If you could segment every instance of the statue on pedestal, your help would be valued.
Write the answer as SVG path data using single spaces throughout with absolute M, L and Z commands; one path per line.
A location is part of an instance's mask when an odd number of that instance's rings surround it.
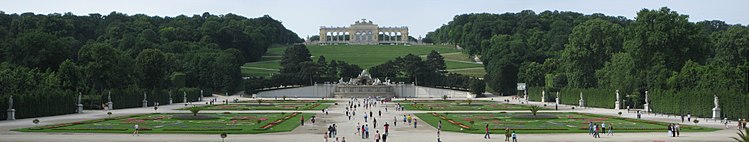
M 721 113 L 721 109 L 719 107 L 719 101 L 717 95 L 714 95 L 714 106 L 716 106 L 712 109 L 713 111 L 713 119 L 719 119 L 721 118 L 720 113 Z
M 620 97 L 619 90 L 616 90 L 616 97 L 615 106 L 615 110 L 619 110 L 621 108 L 620 105 Z
M 13 108 L 13 97 L 14 96 L 10 95 L 9 99 L 8 103 L 9 102 L 8 110 L 14 109 Z
M 715 108 L 719 108 L 719 101 L 717 95 L 714 95 L 714 104 Z
M 6 120 L 15 120 L 15 109 L 13 109 L 13 97 L 14 96 L 10 95 L 9 99 L 8 103 L 9 101 L 7 112 L 7 116 Z

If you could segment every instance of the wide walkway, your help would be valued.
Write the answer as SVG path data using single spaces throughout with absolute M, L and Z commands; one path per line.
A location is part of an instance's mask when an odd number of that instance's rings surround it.
M 320 111 L 304 111 L 308 112 L 317 113 L 317 121 L 313 126 L 307 117 L 307 124 L 289 132 L 262 134 L 243 134 L 229 135 L 225 140 L 229 142 L 237 141 L 282 142 L 323 142 L 323 135 L 327 130 L 327 126 L 334 124 L 338 126 L 338 137 L 346 137 L 346 142 L 373 142 L 374 130 L 384 131 L 382 126 L 385 122 L 390 123 L 391 127 L 388 141 L 395 142 L 437 142 L 436 129 L 420 120 L 417 128 L 402 123 L 402 115 L 418 113 L 423 111 L 394 111 L 393 103 L 380 104 L 370 109 L 357 108 L 356 115 L 349 121 L 345 114 L 345 105 L 349 99 L 342 99 L 338 101 L 339 105 L 332 105 L 329 109 L 329 114 L 326 115 Z M 139 136 L 133 136 L 129 134 L 102 134 L 80 133 L 31 133 L 8 131 L 12 129 L 34 126 L 30 118 L 10 121 L 0 121 L 0 141 L 95 141 L 174 141 L 185 142 L 222 141 L 218 134 L 143 134 Z M 687 141 L 702 142 L 709 141 L 714 142 L 733 141 L 730 137 L 736 136 L 736 127 L 729 124 L 729 129 L 712 132 L 683 132 L 681 137 L 676 138 L 668 137 L 666 132 L 650 133 L 618 133 L 614 136 L 603 136 L 599 139 L 594 139 L 586 133 L 560 134 L 528 134 L 518 133 L 519 141 L 548 142 L 616 141 L 652 142 Z M 106 112 L 99 110 L 88 110 L 81 114 L 75 114 L 37 118 L 42 121 L 39 125 L 43 125 L 70 122 L 107 117 Z M 500 142 L 505 139 L 500 135 L 492 135 L 492 139 L 483 139 L 483 134 L 471 134 L 448 132 L 442 132 L 441 139 L 445 142 Z M 358 135 L 354 134 L 357 123 L 364 124 L 363 115 L 370 111 L 374 113 L 378 126 L 374 129 L 372 119 L 367 122 L 372 130 L 370 139 L 363 139 Z M 572 110 L 570 106 L 561 106 L 559 111 L 571 111 L 610 115 L 616 115 L 618 111 L 610 109 L 586 108 Z M 147 108 L 137 108 L 114 110 L 112 116 L 128 115 L 154 112 L 153 107 Z M 654 115 L 644 115 L 642 119 L 672 122 L 680 122 L 680 118 L 671 116 Z M 181 110 L 172 110 L 186 106 L 183 104 L 160 106 L 158 112 L 188 112 Z M 724 126 L 715 122 L 701 122 L 696 125 L 720 128 Z M 624 109 L 622 117 L 635 118 L 634 113 L 627 113 Z M 510 98 L 504 97 L 496 97 L 492 99 L 496 101 Z M 394 117 L 400 121 L 397 125 L 392 125 Z M 280 111 L 251 111 L 255 112 L 282 112 Z M 383 112 L 382 116 L 377 116 L 379 110 Z M 218 96 L 218 99 L 233 99 Z M 538 102 L 530 102 L 535 105 L 542 105 Z M 520 103 L 515 100 L 510 103 Z M 248 111 L 235 111 L 239 112 L 250 112 Z M 482 98 L 488 100 L 493 98 Z M 553 104 L 549 105 L 553 109 Z

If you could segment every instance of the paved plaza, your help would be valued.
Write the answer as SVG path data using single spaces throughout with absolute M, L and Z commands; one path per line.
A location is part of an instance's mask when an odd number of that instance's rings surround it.
M 306 125 L 298 127 L 290 132 L 286 132 L 259 134 L 231 134 L 224 140 L 229 142 L 238 141 L 287 142 L 324 142 L 323 135 L 327 130 L 327 126 L 335 123 L 338 127 L 338 137 L 346 137 L 346 142 L 357 142 L 372 141 L 375 130 L 383 131 L 382 125 L 386 122 L 392 124 L 387 141 L 396 142 L 437 142 L 437 129 L 420 120 L 417 128 L 402 123 L 402 116 L 408 114 L 423 113 L 428 111 L 394 111 L 394 103 L 379 104 L 368 110 L 361 107 L 357 108 L 356 116 L 349 121 L 345 114 L 345 109 L 348 99 L 338 99 L 339 105 L 333 105 L 328 109 L 330 114 L 326 115 L 320 111 L 228 111 L 233 113 L 266 112 L 302 112 L 317 113 L 317 121 L 314 125 L 307 120 Z M 129 134 L 87 133 L 55 133 L 23 132 L 9 131 L 13 129 L 31 127 L 36 126 L 31 122 L 33 118 L 7 121 L 0 121 L 0 141 L 12 141 L 16 142 L 29 141 L 160 141 L 178 141 L 182 142 L 199 141 L 222 141 L 218 134 L 143 134 L 136 136 Z M 736 136 L 735 122 L 729 124 L 725 130 L 723 124 L 712 120 L 706 121 L 701 117 L 701 122 L 697 125 L 706 127 L 719 128 L 723 130 L 711 132 L 682 132 L 681 137 L 668 137 L 666 132 L 634 133 L 617 133 L 613 136 L 602 135 L 600 139 L 595 139 L 586 133 L 536 134 L 525 134 L 518 130 L 518 141 L 530 141 L 537 142 L 546 141 L 553 142 L 606 141 L 662 142 L 677 141 L 733 141 L 730 137 Z M 72 122 L 91 119 L 106 118 L 106 113 L 102 110 L 88 110 L 83 113 L 36 118 L 42 121 L 37 125 L 43 125 Z M 491 139 L 483 139 L 483 134 L 471 134 L 442 131 L 441 140 L 445 142 L 472 142 L 505 141 L 502 134 L 493 134 Z M 378 121 L 377 128 L 373 128 L 371 120 L 369 122 L 371 133 L 370 139 L 361 139 L 360 136 L 354 134 L 357 122 L 364 124 L 362 114 L 369 113 L 371 109 Z M 619 111 L 610 109 L 588 108 L 577 108 L 573 110 L 570 106 L 562 105 L 559 110 L 543 110 L 539 112 L 577 112 L 599 114 L 616 116 Z M 114 116 L 130 115 L 155 112 L 152 107 L 147 108 L 141 108 L 121 109 L 112 111 Z M 642 119 L 676 123 L 680 122 L 680 118 L 673 116 L 645 114 Z M 190 113 L 186 110 L 174 110 L 185 107 L 184 103 L 161 106 L 158 112 L 163 113 Z M 490 98 L 482 98 L 481 100 L 498 100 L 511 99 L 508 97 L 494 97 Z M 627 113 L 624 109 L 622 117 L 635 118 L 636 113 Z M 394 116 L 401 121 L 397 126 L 392 126 Z M 449 111 L 453 112 L 500 112 L 498 111 Z M 219 100 L 238 98 L 217 96 Z M 200 113 L 223 112 L 227 111 L 213 111 L 205 110 Z M 378 109 L 383 111 L 382 116 L 377 116 Z M 541 105 L 538 101 L 530 104 Z M 526 111 L 506 111 L 510 112 L 528 112 Z M 514 104 L 520 104 L 516 101 L 510 102 Z M 246 101 L 248 98 L 239 98 Z M 387 106 L 388 112 L 384 111 Z M 553 105 L 548 106 L 553 109 Z

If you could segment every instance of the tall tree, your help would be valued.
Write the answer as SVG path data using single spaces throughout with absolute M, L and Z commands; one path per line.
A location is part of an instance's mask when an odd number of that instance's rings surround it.
M 306 47 L 307 46 L 300 44 L 298 44 L 293 46 L 286 49 L 280 63 L 281 67 L 280 73 L 295 73 L 301 71 L 301 69 L 298 65 L 303 62 L 312 61 L 310 52 L 309 51 Z
M 166 68 L 167 64 L 166 59 L 164 53 L 157 49 L 145 49 L 136 57 L 135 61 L 136 65 L 136 69 L 140 75 L 141 82 L 139 86 L 147 88 L 161 88 L 168 73 Z
M 645 86 L 641 86 L 640 90 L 643 91 L 647 88 L 654 89 L 663 87 L 665 83 L 665 79 L 669 77 L 667 72 L 679 70 L 688 59 L 700 63 L 704 63 L 708 51 L 704 43 L 708 43 L 705 37 L 696 26 L 688 21 L 688 16 L 679 14 L 665 7 L 658 10 L 652 10 L 644 9 L 638 12 L 636 19 L 628 28 L 629 30 L 625 38 L 624 47 L 630 54 L 634 63 L 637 78 L 641 80 L 647 80 Z
M 597 87 L 597 80 L 593 75 L 597 69 L 603 68 L 605 62 L 609 60 L 612 54 L 621 51 L 623 40 L 621 34 L 623 29 L 619 25 L 600 19 L 592 19 L 576 26 L 573 30 L 569 37 L 569 43 L 565 46 L 568 46 L 562 52 L 562 58 L 564 62 L 564 67 L 566 71 L 569 83 L 566 83 L 571 87 L 582 88 Z
M 425 61 L 426 64 L 429 69 L 436 70 L 437 72 L 444 73 L 444 71 L 446 68 L 446 66 L 444 58 L 441 54 L 434 50 L 432 50 L 427 56 L 426 60 Z

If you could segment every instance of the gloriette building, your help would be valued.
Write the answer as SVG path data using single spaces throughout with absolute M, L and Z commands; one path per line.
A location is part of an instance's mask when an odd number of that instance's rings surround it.
M 380 27 L 372 22 L 365 19 L 361 19 L 361 21 L 357 21 L 353 24 L 348 27 L 328 27 L 324 26 L 320 28 L 320 38 L 318 43 L 323 45 L 328 44 L 405 44 L 409 43 L 408 28 L 404 26 L 398 27 Z

